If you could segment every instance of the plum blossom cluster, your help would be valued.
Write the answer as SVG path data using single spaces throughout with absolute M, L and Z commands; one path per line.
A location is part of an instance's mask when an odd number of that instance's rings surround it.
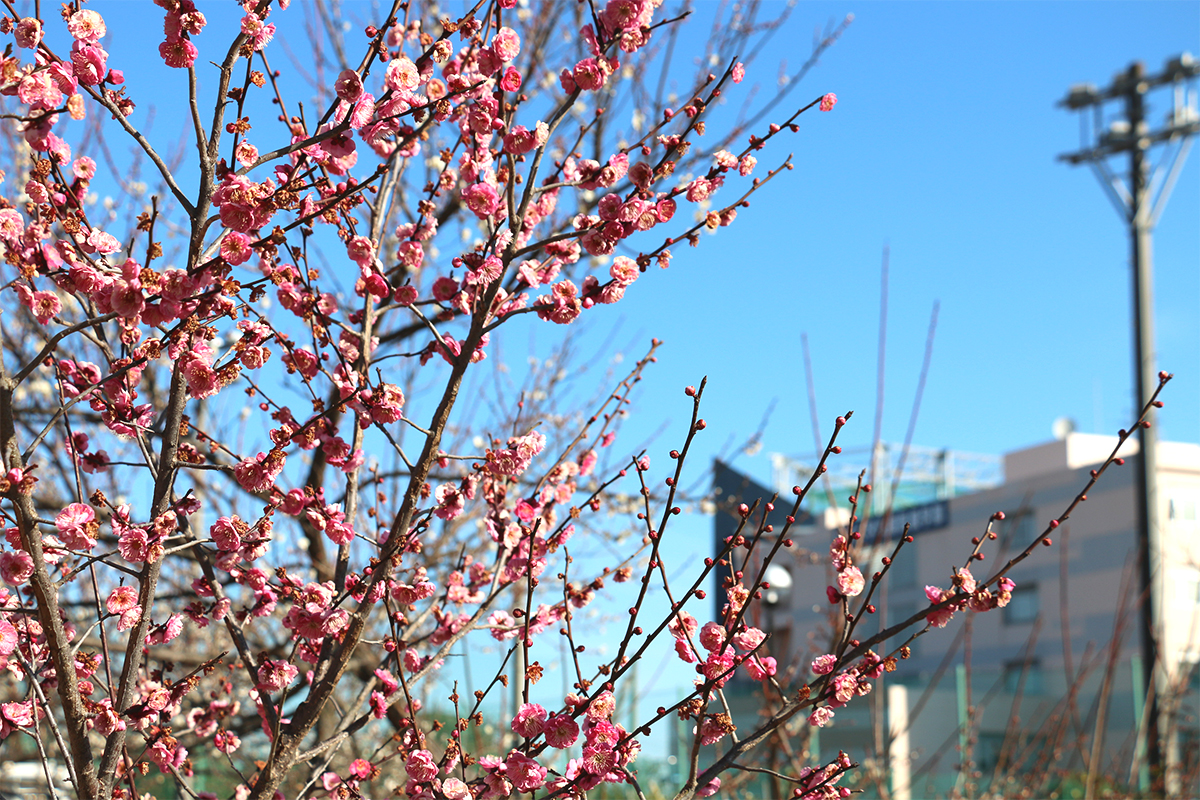
M 1004 576 L 998 581 L 995 592 L 978 584 L 968 568 L 955 569 L 951 589 L 947 590 L 931 585 L 925 587 L 925 593 L 933 607 L 926 619 L 930 625 L 941 628 L 946 626 L 956 612 L 968 608 L 973 611 L 981 612 L 1004 607 L 1009 603 L 1016 583 Z
M 839 534 L 834 540 L 830 548 L 830 562 L 836 577 L 836 586 L 827 586 L 827 593 L 831 603 L 840 602 L 841 598 L 855 597 L 862 593 L 865 586 L 865 580 L 859 568 L 852 563 L 848 548 L 849 542 L 844 535 Z
M 881 657 L 868 648 L 859 662 L 848 666 L 839 646 L 838 652 L 819 655 L 811 663 L 811 671 L 817 678 L 813 685 L 816 691 L 806 687 L 815 704 L 808 717 L 809 725 L 822 728 L 833 719 L 836 709 L 843 707 L 855 697 L 869 694 L 873 686 L 870 681 L 896 669 L 896 655 L 906 659 L 911 651 L 903 644 L 894 654 Z M 995 581 L 995 592 L 975 579 L 968 567 L 954 568 L 951 588 L 947 590 L 930 584 L 924 589 L 931 606 L 919 615 L 926 622 L 926 630 L 932 627 L 944 628 L 958 611 L 965 609 L 982 612 L 1007 606 L 1016 583 L 1002 575 Z M 867 584 L 860 570 L 852 564 L 852 543 L 861 539 L 861 531 L 852 531 L 849 537 L 838 533 L 830 546 L 830 566 L 837 577 L 836 584 L 826 587 L 831 604 L 843 604 L 862 593 Z M 862 601 L 859 615 L 849 614 L 841 639 L 842 643 L 858 647 L 859 640 L 851 638 L 863 612 L 875 613 L 869 596 Z M 884 572 L 876 573 L 872 579 L 872 591 L 899 555 L 904 544 L 912 542 L 913 537 L 905 533 L 899 540 L 891 556 L 882 558 Z M 984 539 L 978 538 L 968 562 L 983 558 L 979 551 Z M 998 513 L 990 520 L 986 539 L 996 539 L 991 531 L 991 522 L 1004 517 Z M 857 505 L 858 493 L 851 497 L 852 509 Z M 861 486 L 860 491 L 869 491 L 869 486 Z M 852 525 L 858 518 L 851 514 Z
M 742 624 L 738 632 L 731 635 L 728 628 L 716 622 L 709 622 L 700 628 L 696 619 L 686 612 L 680 612 L 669 622 L 668 629 L 675 638 L 674 649 L 679 658 L 687 663 L 698 663 L 697 671 L 702 676 L 696 679 L 698 685 L 708 683 L 721 687 L 729 681 L 737 667 L 742 666 L 753 681 L 764 681 L 777 673 L 777 660 L 773 657 L 755 653 L 766 640 L 766 634 L 760 629 Z M 693 634 L 707 655 L 701 657 L 693 643 Z
M 765 130 L 723 134 L 714 114 L 748 72 L 728 51 L 663 107 L 624 125 L 605 107 L 656 62 L 653 44 L 671 24 L 658 0 L 606 0 L 587 15 L 549 22 L 536 5 L 494 0 L 455 20 L 403 3 L 363 28 L 321 23 L 317 97 L 300 103 L 277 41 L 304 22 L 286 0 L 252 0 L 202 13 L 191 0 L 157 0 L 164 28 L 155 38 L 165 86 L 179 86 L 189 142 L 157 145 L 140 101 L 158 78 L 121 73 L 120 21 L 74 3 L 58 19 L 0 14 L 0 34 L 13 40 L 0 60 L 0 98 L 26 149 L 5 174 L 0 209 L 5 336 L 0 408 L 4 534 L 0 547 L 0 664 L 24 688 L 0 698 L 0 736 L 56 744 L 50 721 L 63 736 L 78 795 L 103 800 L 134 798 L 154 772 L 193 786 L 196 752 L 226 755 L 238 800 L 269 800 L 307 774 L 304 797 L 399 796 L 475 800 L 531 793 L 577 798 L 605 784 L 633 783 L 649 726 L 673 715 L 694 725 L 695 743 L 720 750 L 712 766 L 689 765 L 683 791 L 706 797 L 721 791 L 744 741 L 720 694 L 741 676 L 783 696 L 791 665 L 754 620 L 767 566 L 792 540 L 749 517 L 689 589 L 669 588 L 662 550 L 689 444 L 705 423 L 694 418 L 664 499 L 648 486 L 649 455 L 619 452 L 618 431 L 651 353 L 589 411 L 573 414 L 544 401 L 565 379 L 541 376 L 510 399 L 500 329 L 518 321 L 554 333 L 641 290 L 644 273 L 736 221 L 752 194 L 790 164 L 759 167 L 775 137 L 798 130 L 801 112 L 833 109 L 838 98 L 826 93 Z M 842 641 L 811 665 L 816 677 L 778 709 L 821 726 L 898 662 L 875 642 L 855 641 L 849 621 Z M 685 697 L 644 724 L 618 723 L 617 702 L 632 666 L 663 642 L 698 672 Z M 493 720 L 498 678 L 423 707 L 432 676 L 452 685 L 449 664 L 478 641 L 523 665 L 508 719 Z M 1000 608 L 1011 598 L 1011 580 L 978 581 L 963 567 L 947 589 L 928 587 L 927 626 L 941 627 L 958 610 Z M 637 501 L 645 531 L 607 567 L 586 573 L 571 557 L 579 542 Z M 95 196 L 111 187 L 112 148 L 94 137 L 129 137 L 155 186 L 110 214 Z M 578 614 L 607 592 L 639 592 L 615 655 L 598 655 Z M 844 612 L 872 589 L 850 533 L 832 542 L 830 600 Z M 793 765 L 801 798 L 847 796 L 837 782 L 853 763 L 843 754 L 826 766 Z M 558 693 L 537 682 L 561 639 L 570 686 Z M 726 601 L 711 622 L 692 613 L 714 577 Z M 661 583 L 673 606 L 652 622 L 644 594 Z
M 565 768 L 558 770 L 544 766 L 536 759 L 519 750 L 513 750 L 504 758 L 485 756 L 480 763 L 486 773 L 482 797 L 505 797 L 544 788 L 551 792 L 567 789 L 573 792 L 584 792 L 603 783 L 625 783 L 623 769 L 635 761 L 640 750 L 640 743 L 611 718 L 617 706 L 612 692 L 602 691 L 590 700 L 574 695 L 568 696 L 562 712 L 551 713 L 539 704 L 523 703 L 512 719 L 511 730 L 523 740 L 525 751 L 550 754 L 557 750 L 568 750 L 581 741 L 581 754 L 567 761 Z

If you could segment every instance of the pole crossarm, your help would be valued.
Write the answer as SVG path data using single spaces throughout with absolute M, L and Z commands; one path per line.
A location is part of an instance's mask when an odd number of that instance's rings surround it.
M 1155 144 L 1179 138 L 1186 138 L 1200 132 L 1200 122 L 1191 122 L 1180 125 L 1176 125 L 1137 137 L 1131 134 L 1111 137 L 1108 141 L 1098 146 L 1074 152 L 1059 155 L 1058 160 L 1071 163 L 1073 165 L 1105 159 L 1113 155 L 1138 149 L 1146 150 Z
M 1123 97 L 1134 91 L 1144 93 L 1159 86 L 1185 81 L 1200 75 L 1200 64 L 1194 60 L 1190 53 L 1184 53 L 1167 62 L 1163 71 L 1157 75 L 1149 76 L 1132 76 L 1126 72 L 1117 74 L 1112 83 L 1104 89 L 1097 89 L 1093 84 L 1079 84 L 1072 86 L 1067 96 L 1056 104 L 1070 110 L 1077 110 Z

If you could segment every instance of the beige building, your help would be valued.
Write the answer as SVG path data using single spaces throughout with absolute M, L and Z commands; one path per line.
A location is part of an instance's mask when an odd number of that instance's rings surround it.
M 1039 797 L 1082 791 L 1091 769 L 1098 788 L 1146 785 L 1137 731 L 1145 725 L 1137 562 L 1134 443 L 1129 442 L 1126 465 L 1111 467 L 1069 520 L 1052 533 L 1053 546 L 1040 548 L 1008 574 L 1017 585 L 1008 607 L 981 614 L 960 611 L 945 629 L 932 629 L 913 642 L 912 655 L 871 694 L 840 710 L 814 743 L 819 756 L 836 755 L 838 748 L 874 759 L 894 800 L 942 796 L 973 781 L 976 796 L 1015 797 L 1022 788 Z M 962 566 L 994 512 L 1003 511 L 1006 519 L 993 528 L 999 538 L 984 545 L 985 560 L 971 568 L 977 578 L 986 578 L 1037 537 L 1066 508 L 1117 443 L 1116 437 L 1071 433 L 1061 439 L 1005 455 L 1003 481 L 995 487 L 895 510 L 878 553 L 862 553 L 864 575 L 873 573 L 908 521 L 915 540 L 903 547 L 874 603 L 879 610 L 860 639 L 929 605 L 924 586 L 951 587 L 952 566 Z M 1169 714 L 1170 755 L 1183 797 L 1199 796 L 1200 738 L 1197 733 L 1200 640 L 1200 445 L 1165 442 L 1159 444 L 1159 497 L 1163 547 L 1161 651 L 1167 674 L 1161 688 Z M 826 509 L 823 522 L 810 520 L 795 540 L 818 559 L 790 550 L 791 592 L 759 617 L 758 623 L 774 629 L 777 652 L 785 641 L 792 660 L 800 664 L 829 649 L 828 544 L 846 510 Z M 870 522 L 864 542 L 872 542 L 879 526 Z

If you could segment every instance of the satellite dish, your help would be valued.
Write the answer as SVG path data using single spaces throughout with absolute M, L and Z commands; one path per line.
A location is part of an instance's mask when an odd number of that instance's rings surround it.
M 784 590 L 790 589 L 793 583 L 790 571 L 784 567 L 777 564 L 770 564 L 765 572 L 764 579 L 771 584 L 773 588 L 778 588 Z
M 764 599 L 768 607 L 777 605 L 789 596 L 793 583 L 791 572 L 784 567 L 776 564 L 772 564 L 767 567 L 763 580 L 771 585 L 765 594 Z
M 1070 434 L 1075 432 L 1077 428 L 1075 421 L 1068 417 L 1060 417 L 1055 419 L 1052 425 L 1052 431 L 1053 435 L 1056 440 L 1065 440 Z

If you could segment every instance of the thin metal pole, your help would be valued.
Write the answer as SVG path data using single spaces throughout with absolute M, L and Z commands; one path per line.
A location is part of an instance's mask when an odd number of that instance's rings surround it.
M 1138 533 L 1141 588 L 1142 652 L 1147 690 L 1151 705 L 1146 733 L 1146 749 L 1152 781 L 1151 796 L 1163 796 L 1167 786 L 1161 736 L 1164 732 L 1160 717 L 1159 694 L 1148 687 L 1162 671 L 1158 656 L 1162 594 L 1158 590 L 1161 579 L 1161 529 L 1159 523 L 1157 488 L 1157 439 L 1156 416 L 1152 410 L 1147 419 L 1151 426 L 1139 429 L 1140 454 L 1137 460 Z M 1150 144 L 1145 134 L 1143 67 L 1139 61 L 1129 67 L 1126 97 L 1126 112 L 1134 144 L 1130 151 L 1130 228 L 1134 310 L 1136 402 L 1138 408 L 1144 407 L 1157 383 L 1154 338 L 1151 201 L 1149 190 L 1147 152 Z
M 1148 794 L 1150 787 L 1150 774 L 1146 763 L 1145 740 L 1145 713 L 1146 685 L 1143 664 L 1139 655 L 1130 657 L 1134 719 L 1137 723 L 1137 734 L 1135 742 L 1135 752 L 1130 774 L 1129 782 L 1131 787 L 1136 786 L 1139 793 Z

